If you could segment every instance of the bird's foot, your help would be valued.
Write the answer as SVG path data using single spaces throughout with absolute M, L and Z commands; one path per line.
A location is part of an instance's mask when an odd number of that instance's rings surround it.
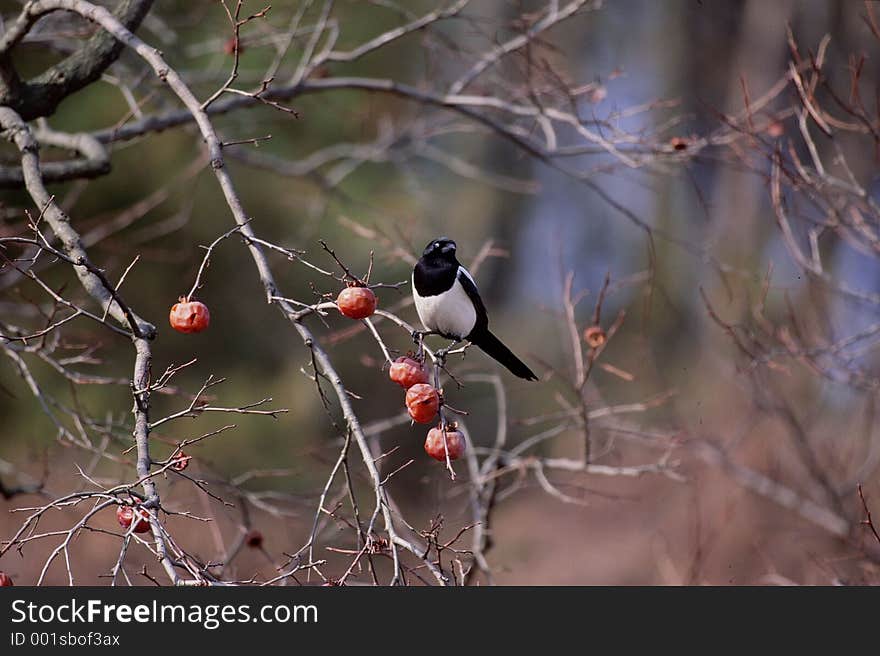
M 426 336 L 436 335 L 440 334 L 435 331 L 428 331 L 430 330 L 423 331 L 412 329 L 411 336 L 415 344 L 421 344 Z
M 444 348 L 440 349 L 435 352 L 435 356 L 439 362 L 444 363 L 449 353 L 455 349 L 461 342 L 460 340 L 454 342 L 448 346 Z
M 417 346 L 416 359 L 420 362 L 424 360 L 424 338 L 428 333 L 424 331 L 413 330 L 411 334 L 413 341 Z

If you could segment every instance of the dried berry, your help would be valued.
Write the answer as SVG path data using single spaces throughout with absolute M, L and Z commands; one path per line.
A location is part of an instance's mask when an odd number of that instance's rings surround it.
M 466 443 L 463 434 L 451 427 L 446 427 L 444 443 L 444 430 L 440 424 L 429 431 L 424 446 L 425 452 L 433 458 L 439 461 L 445 461 L 447 450 L 450 460 L 456 460 L 463 454 L 466 448 Z
M 415 421 L 419 423 L 427 423 L 432 422 L 438 411 L 440 402 L 439 392 L 429 384 L 416 384 L 409 388 L 406 393 L 405 401 L 410 417 Z
M 369 317 L 375 312 L 377 305 L 377 299 L 374 293 L 368 287 L 353 286 L 345 288 L 341 291 L 337 298 L 337 305 L 341 313 L 345 316 L 354 319 L 363 319 Z
M 198 301 L 187 301 L 184 297 L 180 297 L 179 302 L 172 306 L 169 316 L 170 325 L 176 330 L 183 333 L 197 333 L 206 329 L 210 323 L 210 313 L 206 305 Z
M 591 325 L 584 330 L 584 339 L 590 348 L 596 349 L 604 345 L 607 340 L 607 336 L 601 326 L 597 325 Z

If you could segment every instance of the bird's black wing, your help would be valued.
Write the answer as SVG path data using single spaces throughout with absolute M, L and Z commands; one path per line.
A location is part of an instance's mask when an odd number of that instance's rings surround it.
M 460 266 L 458 272 L 458 280 L 461 285 L 474 306 L 476 314 L 476 319 L 475 324 L 470 334 L 466 338 L 470 339 L 470 335 L 479 334 L 488 329 L 488 315 L 475 283 L 469 272 L 464 267 Z
M 538 380 L 537 376 L 493 334 L 488 329 L 488 318 L 486 310 L 473 279 L 464 267 L 459 267 L 458 280 L 473 304 L 476 312 L 476 320 L 475 325 L 466 339 L 480 348 L 486 353 L 509 369 L 514 375 L 527 380 Z

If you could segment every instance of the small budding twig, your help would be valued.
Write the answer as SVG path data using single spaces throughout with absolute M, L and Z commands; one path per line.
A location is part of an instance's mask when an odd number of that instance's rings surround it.
M 224 141 L 220 144 L 223 148 L 236 145 L 252 144 L 256 147 L 259 147 L 260 143 L 264 141 L 268 141 L 272 139 L 272 135 L 270 134 L 264 136 L 258 137 L 246 138 L 228 141 Z
M 373 270 L 374 258 L 374 252 L 370 250 L 368 270 L 363 278 L 354 274 L 349 267 L 342 262 L 333 249 L 328 246 L 325 240 L 321 239 L 319 242 L 324 250 L 331 256 L 344 273 L 342 277 L 336 278 L 342 282 L 350 281 L 354 285 L 360 287 L 365 287 L 371 289 L 393 289 L 398 290 L 405 285 L 410 284 L 408 280 L 392 283 L 376 283 L 370 284 L 369 281 Z
M 202 103 L 200 108 L 204 111 L 223 94 L 233 90 L 231 85 L 238 79 L 241 49 L 240 31 L 241 27 L 253 20 L 260 18 L 265 18 L 270 9 L 271 5 L 243 19 L 239 18 L 243 4 L 243 0 L 237 0 L 233 14 L 225 2 L 220 2 L 232 27 L 232 53 L 234 57 L 232 69 L 225 83 L 206 100 Z M 257 94 L 247 94 L 256 98 Z
M 244 224 L 240 224 L 225 232 L 211 243 L 206 249 L 205 255 L 201 263 L 193 286 L 189 292 L 185 297 L 186 302 L 191 300 L 196 291 L 201 287 L 203 275 L 210 263 L 210 258 L 214 249 L 221 242 L 241 230 L 243 226 L 250 222 L 251 219 L 247 219 Z
M 138 253 L 124 271 L 115 287 L 116 291 L 118 292 L 125 280 L 128 274 L 137 262 L 139 261 L 140 256 Z M 107 305 L 102 316 L 102 322 L 107 320 L 111 308 L 115 300 L 107 304 Z
M 370 249 L 369 258 L 369 262 L 368 269 L 365 276 L 364 281 L 368 284 L 372 273 L 374 261 L 374 251 Z
M 339 259 L 334 250 L 329 247 L 325 240 L 321 239 L 319 242 L 323 249 L 334 259 L 337 264 L 344 272 L 344 276 L 340 280 L 345 281 L 346 277 L 359 286 L 367 286 L 367 282 L 357 276 Z

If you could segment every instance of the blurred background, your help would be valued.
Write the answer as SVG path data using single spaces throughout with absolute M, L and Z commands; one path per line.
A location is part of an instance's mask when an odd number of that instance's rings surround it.
M 880 581 L 857 483 L 880 514 L 874 342 L 880 284 L 874 228 L 877 223 L 878 37 L 872 32 L 872 3 L 824 0 L 620 1 L 586 3 L 490 68 L 460 92 L 572 115 L 615 148 L 585 140 L 574 125 L 558 120 L 556 151 L 548 145 L 539 120 L 476 106 L 503 129 L 404 94 L 306 86 L 280 101 L 300 116 L 259 104 L 213 117 L 225 142 L 257 140 L 224 148 L 231 174 L 259 237 L 304 252 L 308 262 L 337 271 L 317 242 L 323 238 L 355 272 L 364 273 L 374 252 L 371 282 L 405 282 L 424 244 L 441 234 L 456 239 L 461 263 L 472 265 L 496 333 L 539 374 L 540 383 L 520 382 L 477 351 L 451 363 L 452 374 L 499 373 L 505 389 L 510 447 L 558 426 L 558 433 L 523 452 L 542 458 L 579 458 L 583 428 L 569 422 L 576 362 L 563 302 L 566 277 L 571 274 L 577 335 L 590 325 L 606 274 L 611 278 L 598 323 L 614 331 L 582 393 L 588 410 L 644 404 L 592 424 L 592 462 L 613 467 L 670 461 L 675 476 L 553 473 L 555 496 L 522 467 L 499 473 L 486 554 L 497 584 L 860 584 Z M 267 304 L 247 251 L 235 236 L 217 246 L 197 297 L 210 307 L 213 325 L 199 336 L 175 333 L 165 320 L 169 307 L 192 286 L 207 245 L 234 225 L 191 123 L 116 141 L 106 135 L 118 126 L 179 109 L 179 104 L 129 51 L 96 82 L 68 97 L 45 119 L 53 130 L 104 135 L 113 167 L 107 176 L 50 185 L 98 264 L 115 280 L 139 254 L 122 290 L 128 303 L 160 329 L 153 346 L 153 373 L 196 359 L 173 379 L 177 393 L 153 394 L 154 418 L 183 409 L 209 375 L 226 380 L 209 391 L 212 404 L 236 407 L 270 397 L 278 417 L 207 415 L 167 423 L 150 438 L 156 456 L 165 458 L 177 443 L 234 423 L 236 428 L 192 447 L 191 472 L 229 507 L 175 474 L 159 477 L 164 506 L 214 520 L 167 517 L 174 539 L 204 562 L 216 561 L 250 529 L 263 533 L 263 548 L 242 548 L 226 571 L 230 577 L 268 579 L 309 537 L 319 496 L 342 443 L 309 377 L 311 355 L 277 309 Z M 6 487 L 39 483 L 44 493 L 0 497 L 0 540 L 16 534 L 26 508 L 89 485 L 77 466 L 99 483 L 134 480 L 130 388 L 124 384 L 73 384 L 36 353 L 23 354 L 59 420 L 75 426 L 77 414 L 89 415 L 97 454 L 63 442 L 12 358 L 0 358 L 0 478 Z M 483 56 L 569 3 L 474 0 L 451 15 L 351 61 L 326 61 L 307 74 L 315 84 L 352 77 L 388 80 L 440 96 Z M 346 51 L 453 2 L 278 1 L 266 15 L 241 27 L 237 88 L 256 89 L 274 67 L 276 84 L 295 75 L 325 10 L 339 28 L 335 51 Z M 442 517 L 441 538 L 450 539 L 472 523 L 467 472 L 454 481 L 422 451 L 423 427 L 400 421 L 375 435 L 385 473 L 400 469 L 388 486 L 407 522 L 422 531 Z M 229 18 L 219 2 L 157 2 L 136 33 L 161 51 L 202 100 L 225 83 L 234 62 Z M 378 344 L 361 325 L 331 313 L 309 321 L 351 392 L 361 422 L 374 428 L 402 411 L 402 392 L 388 380 Z M 128 381 L 132 359 L 129 341 L 79 319 L 65 326 L 51 351 L 74 371 Z M 21 77 L 33 77 L 69 53 L 93 28 L 56 13 L 13 52 Z M 482 458 L 494 440 L 499 421 L 493 385 L 446 383 L 447 401 L 469 414 L 462 419 Z M 1 322 L 39 330 L 48 298 L 8 266 L 0 274 Z M 72 547 L 78 583 L 102 584 L 119 552 L 119 538 L 93 531 L 80 533 Z M 342 284 L 275 253 L 272 266 L 284 295 L 310 304 L 338 292 Z M 34 584 L 53 544 L 48 538 L 4 553 L 0 565 L 20 585 Z M 353 537 L 344 520 L 330 520 L 318 548 L 327 578 L 342 576 Z M 25 234 L 26 191 L 1 190 L 3 236 Z M 793 240 L 821 258 L 821 272 L 805 272 L 780 226 L 781 203 L 793 220 Z M 416 323 L 407 286 L 378 290 L 380 306 Z M 41 269 L 41 278 L 87 304 L 69 267 L 57 264 Z M 791 75 L 794 47 L 800 55 L 807 94 L 833 134 L 818 126 Z M 146 550 L 132 550 L 126 561 L 134 584 L 150 584 L 138 571 L 159 569 Z M 388 347 L 404 354 L 413 345 L 407 333 L 387 322 L 376 323 Z M 40 530 L 67 530 L 84 509 L 76 507 L 46 515 Z M 503 130 L 546 144 L 552 156 L 535 156 Z M 773 157 L 784 158 L 781 201 L 772 195 Z M 0 11 L 8 27 L 22 3 L 3 1 Z M 66 585 L 67 572 L 56 563 L 45 582 Z M 112 511 L 96 516 L 95 527 L 117 530 Z M 370 485 L 357 470 L 353 483 L 366 503 Z M 3 165 L 14 166 L 17 152 L 4 142 Z M 278 43 L 294 34 L 277 67 Z M 264 8 L 249 0 L 242 17 Z

